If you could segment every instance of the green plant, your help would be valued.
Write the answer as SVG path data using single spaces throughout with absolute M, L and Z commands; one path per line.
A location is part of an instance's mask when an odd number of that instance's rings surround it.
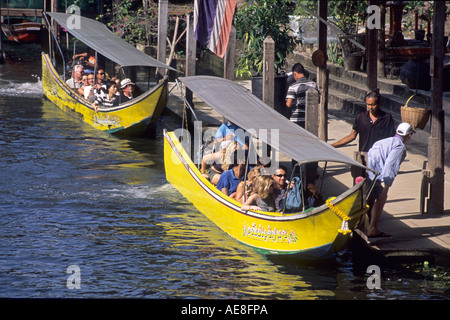
M 339 65 L 343 66 L 343 61 L 341 51 L 339 42 L 335 41 L 331 42 L 330 41 L 327 45 L 327 57 L 329 62 Z
M 236 36 L 243 41 L 244 47 L 243 51 L 239 57 L 236 72 L 236 76 L 250 76 L 253 72 L 259 75 L 262 73 L 263 61 L 263 43 L 268 35 L 274 40 L 275 46 L 275 71 L 278 75 L 284 66 L 287 55 L 293 51 L 300 41 L 291 36 L 287 4 L 287 0 L 253 0 L 242 5 L 237 11 L 235 15 Z
M 132 44 L 142 43 L 143 44 L 149 44 L 149 39 L 156 38 L 157 22 L 157 15 L 154 13 L 158 10 L 144 10 L 143 8 L 139 7 L 131 0 L 125 0 L 118 4 L 118 5 L 114 2 L 111 9 L 107 9 L 106 15 L 99 15 L 98 20 L 104 16 L 108 16 L 111 18 L 107 25 L 115 34 Z
M 357 29 L 359 25 L 363 25 L 367 17 L 367 1 L 354 1 L 332 0 L 328 0 L 327 7 L 328 5 L 327 15 L 330 21 L 334 23 L 342 32 L 348 35 L 356 34 L 358 30 Z M 358 51 L 356 45 L 346 39 L 341 41 L 342 49 L 347 53 Z M 302 0 L 298 2 L 314 12 L 317 12 L 317 5 L 318 1 L 314 0 Z M 295 11 L 296 15 L 310 16 L 309 13 L 303 10 L 299 5 Z

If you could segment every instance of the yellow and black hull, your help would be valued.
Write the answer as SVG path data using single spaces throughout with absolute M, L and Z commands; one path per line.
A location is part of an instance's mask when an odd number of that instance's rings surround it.
M 144 134 L 158 119 L 166 105 L 168 97 L 168 83 L 166 78 L 161 81 L 157 86 L 129 102 L 110 108 L 100 108 L 97 113 L 88 101 L 69 88 L 65 82 L 61 78 L 52 64 L 48 54 L 42 53 L 42 77 L 43 93 L 47 98 L 64 111 L 89 124 L 101 131 L 115 134 L 134 135 L 134 136 Z
M 362 187 L 362 183 L 354 186 L 339 196 L 329 199 L 326 204 L 316 208 L 293 214 L 284 214 L 276 212 L 242 211 L 241 204 L 220 192 L 217 188 L 204 178 L 187 153 L 174 133 L 164 131 L 164 154 L 166 178 L 173 185 L 201 212 L 217 225 L 221 229 L 237 240 L 265 254 L 274 255 L 287 255 L 296 254 L 310 258 L 324 258 L 341 248 L 341 244 L 347 240 L 352 230 L 356 227 L 366 210 Z

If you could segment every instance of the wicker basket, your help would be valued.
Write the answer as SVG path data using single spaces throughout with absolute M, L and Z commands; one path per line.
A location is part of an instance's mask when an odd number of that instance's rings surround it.
M 422 95 L 414 94 L 407 100 L 405 106 L 401 106 L 401 115 L 402 121 L 408 123 L 415 129 L 417 128 L 422 129 L 425 127 L 428 121 L 430 113 L 430 110 L 426 108 L 427 104 L 425 99 Z M 424 108 L 414 107 L 408 107 L 408 104 L 413 97 L 421 97 L 424 102 L 425 106 Z

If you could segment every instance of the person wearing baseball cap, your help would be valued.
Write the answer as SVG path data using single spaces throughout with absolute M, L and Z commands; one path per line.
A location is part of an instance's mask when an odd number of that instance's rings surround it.
M 371 181 L 375 181 L 373 189 L 368 201 L 370 208 L 370 219 L 369 230 L 366 231 L 369 238 L 376 237 L 389 237 L 391 236 L 379 230 L 377 225 L 387 199 L 388 191 L 399 171 L 400 167 L 406 156 L 406 149 L 405 144 L 410 140 L 412 135 L 415 131 L 409 123 L 404 122 L 397 126 L 396 133 L 393 137 L 386 138 L 375 142 L 368 152 L 367 166 L 370 170 L 368 170 L 368 176 Z M 372 170 L 381 173 L 377 177 Z
M 410 135 L 413 133 L 415 133 L 415 131 L 409 123 L 404 122 L 400 124 L 399 124 L 396 130 L 396 133 L 400 136 L 405 137 Z
M 128 78 L 124 78 L 120 83 L 121 90 L 120 97 L 120 103 L 124 103 L 129 101 L 129 100 L 133 99 L 133 92 L 135 84 Z

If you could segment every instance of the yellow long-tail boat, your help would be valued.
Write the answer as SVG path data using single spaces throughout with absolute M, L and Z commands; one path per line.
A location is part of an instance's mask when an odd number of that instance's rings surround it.
M 367 210 L 365 188 L 365 180 L 334 196 L 328 196 L 325 204 L 315 208 L 304 209 L 294 213 L 278 212 L 246 211 L 241 209 L 241 203 L 223 193 L 207 179 L 203 177 L 195 161 L 196 157 L 191 157 L 185 130 L 164 131 L 164 154 L 166 178 L 173 185 L 200 211 L 231 237 L 267 255 L 297 255 L 307 258 L 326 258 L 343 248 L 347 239 L 356 226 L 363 221 Z M 351 166 L 363 167 L 361 164 L 348 157 L 304 129 L 293 123 L 265 104 L 245 88 L 235 82 L 220 78 L 207 76 L 193 76 L 179 79 L 189 90 L 224 117 L 244 130 L 251 131 L 253 136 L 272 146 L 276 146 L 278 151 L 298 161 L 299 166 L 313 162 L 338 163 L 348 167 L 349 176 Z M 332 194 L 334 190 L 328 190 L 328 194 Z M 268 130 L 273 134 L 266 134 Z
M 155 85 L 137 97 L 127 102 L 122 103 L 115 107 L 100 107 L 96 113 L 91 103 L 67 85 L 66 63 L 61 49 L 54 36 L 49 42 L 49 52 L 53 52 L 56 59 L 48 53 L 42 52 L 42 76 L 43 94 L 51 101 L 61 109 L 102 131 L 115 134 L 134 135 L 145 134 L 158 119 L 166 105 L 168 97 L 168 80 L 167 76 L 162 79 Z M 49 12 L 45 13 L 77 39 L 85 44 L 96 52 L 123 68 L 137 66 L 153 68 L 148 70 L 164 69 L 176 70 L 140 51 L 111 32 L 104 24 L 88 18 L 62 13 Z M 80 19 L 76 25 L 69 25 L 75 18 Z M 58 59 L 63 67 L 58 69 L 55 64 Z M 51 26 L 48 31 L 53 34 Z

